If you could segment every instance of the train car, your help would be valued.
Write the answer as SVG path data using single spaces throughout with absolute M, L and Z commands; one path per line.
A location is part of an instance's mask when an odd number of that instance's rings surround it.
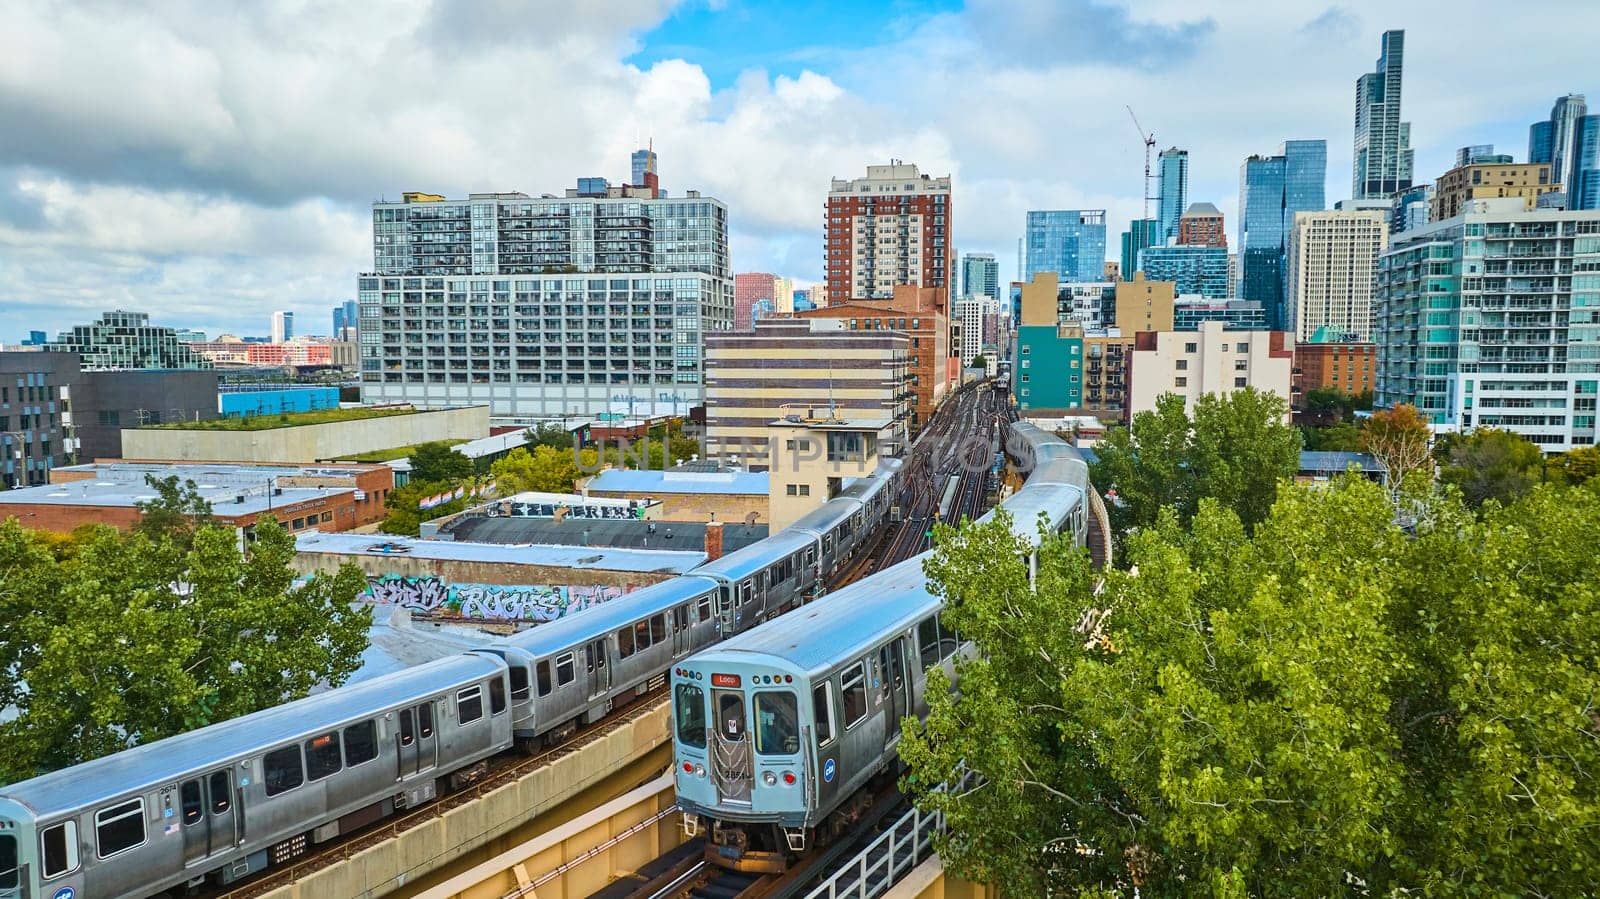
M 598 722 L 618 704 L 648 691 L 673 662 L 722 639 L 713 607 L 720 592 L 717 580 L 689 574 L 647 587 L 597 606 L 522 632 L 481 651 L 501 656 L 508 665 L 514 736 L 524 752 L 565 738 L 579 726 Z
M 0 897 L 93 897 L 97 899 L 132 899 L 209 881 L 224 884 L 303 854 L 310 844 L 325 841 L 435 797 L 443 780 L 468 776 L 489 757 L 511 746 L 512 735 L 507 670 L 499 658 L 468 652 L 127 750 L 0 789 L 0 861 L 16 859 L 9 877 L 0 881 Z
M 750 871 L 782 871 L 790 854 L 802 853 L 818 836 L 831 836 L 836 822 L 850 818 L 859 789 L 879 774 L 893 773 L 903 717 L 927 715 L 923 690 L 927 670 L 938 665 L 950 670 L 959 646 L 954 634 L 939 634 L 940 600 L 928 592 L 920 555 L 697 655 L 673 671 L 674 739 L 678 802 L 691 833 L 707 827 L 717 863 Z
M 787 530 L 810 533 L 818 542 L 818 571 L 823 578 L 833 575 L 849 561 L 878 524 L 885 520 L 898 492 L 902 462 L 895 459 L 880 459 L 878 468 L 871 475 L 857 479 L 837 496 L 793 523 Z
M 787 527 L 778 533 L 693 569 L 695 575 L 714 579 L 720 586 L 716 609 L 724 634 L 737 633 L 809 599 L 817 586 L 818 542 L 811 533 Z

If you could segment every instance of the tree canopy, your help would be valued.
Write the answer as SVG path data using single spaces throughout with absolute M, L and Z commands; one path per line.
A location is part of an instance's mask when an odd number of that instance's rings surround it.
M 1581 485 L 1600 475 L 1600 447 L 1588 446 L 1577 448 L 1549 459 L 1549 477 L 1557 482 L 1575 485 Z
M 1476 896 L 1585 894 L 1600 863 L 1600 713 L 1600 564 L 1591 547 L 1600 526 L 1600 489 L 1547 487 L 1476 517 L 1449 489 L 1417 499 L 1430 507 L 1411 535 L 1394 526 L 1392 501 L 1380 486 L 1346 474 L 1325 488 L 1284 485 L 1270 513 L 1250 535 L 1234 512 L 1207 498 L 1186 531 L 1171 510 L 1128 540 L 1129 572 L 1108 571 L 1098 596 L 1085 554 L 1066 539 L 1045 537 L 1033 591 L 1022 551 L 1003 520 L 938 531 L 938 550 L 926 566 L 932 588 L 947 600 L 944 622 L 978 644 L 979 658 L 962 664 L 960 694 L 950 694 L 935 672 L 925 730 L 908 718 L 900 751 L 911 768 L 906 783 L 921 806 L 945 810 L 951 828 L 938 847 L 949 868 L 1015 896 L 1277 896 L 1418 894 Z M 963 792 L 932 791 L 964 767 L 983 779 Z
M 1370 453 L 1385 470 L 1391 496 L 1397 498 L 1415 472 L 1432 473 L 1432 463 L 1429 453 L 1431 433 L 1426 419 L 1414 406 L 1402 404 L 1389 409 L 1374 412 L 1363 425 L 1361 443 L 1363 451 Z
M 404 486 L 390 491 L 384 503 L 389 510 L 379 527 L 381 533 L 409 536 L 419 536 L 421 522 L 454 514 L 465 510 L 474 499 L 468 494 L 444 502 L 426 509 L 421 508 L 422 503 L 431 497 L 452 492 L 460 485 L 453 482 L 422 481 L 414 479 Z
M 295 538 L 269 517 L 256 525 L 254 542 L 241 552 L 236 530 L 204 523 L 190 531 L 173 509 L 199 510 L 186 493 L 172 485 L 177 505 L 148 510 L 140 527 L 125 535 L 108 526 L 85 527 L 66 539 L 24 529 L 14 518 L 0 524 L 0 670 L 0 708 L 15 707 L 16 717 L 0 724 L 0 782 L 14 781 L 304 696 L 317 683 L 340 684 L 359 667 L 372 613 L 350 605 L 367 583 L 354 565 L 295 584 Z
M 1090 478 L 1099 489 L 1115 489 L 1115 500 L 1107 504 L 1112 523 L 1119 534 L 1155 524 L 1162 507 L 1171 507 L 1183 522 L 1194 516 L 1201 498 L 1216 498 L 1238 510 L 1249 528 L 1266 515 L 1279 480 L 1293 477 L 1299 466 L 1300 433 L 1284 422 L 1286 406 L 1276 395 L 1247 388 L 1224 395 L 1208 394 L 1196 401 L 1193 419 L 1187 414 L 1183 397 L 1168 393 L 1157 398 L 1155 410 L 1135 414 L 1131 428 L 1113 428 L 1097 447 L 1098 460 Z
M 491 470 L 497 489 L 503 495 L 526 492 L 571 493 L 577 479 L 598 468 L 598 453 L 592 449 L 576 451 L 569 445 L 565 447 L 542 445 L 534 447 L 531 452 L 525 447 L 515 448 L 494 464 Z
M 475 472 L 473 460 L 458 452 L 448 442 L 436 441 L 418 445 L 409 458 L 412 479 L 437 483 L 458 481 L 472 478 Z
M 1525 494 L 1543 479 L 1544 454 L 1538 446 L 1514 433 L 1494 428 L 1479 427 L 1466 434 L 1448 434 L 1439 436 L 1434 451 L 1435 458 L 1440 461 L 1439 477 L 1442 482 L 1456 486 L 1470 506 L 1477 507 L 1490 500 L 1505 503 Z

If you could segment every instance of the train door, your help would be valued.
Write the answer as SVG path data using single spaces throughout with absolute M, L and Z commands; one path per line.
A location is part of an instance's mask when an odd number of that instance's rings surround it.
M 880 649 L 880 669 L 884 678 L 884 687 L 889 701 L 887 729 L 885 745 L 893 745 L 901 734 L 900 721 L 909 714 L 909 677 L 906 669 L 905 642 L 904 637 L 897 637 Z
M 184 781 L 180 786 L 180 800 L 184 842 L 185 866 L 203 861 L 210 856 L 230 850 L 237 844 L 236 816 L 231 770 L 224 768 L 203 776 Z
M 672 611 L 672 627 L 673 657 L 678 658 L 692 651 L 694 645 L 690 625 L 690 605 L 686 603 L 675 607 Z
M 609 691 L 611 684 L 610 669 L 607 664 L 606 639 L 600 639 L 588 643 L 585 651 L 586 661 L 590 674 L 591 689 L 589 698 L 592 700 L 603 696 Z
M 721 799 L 733 802 L 750 803 L 753 769 L 745 694 L 739 690 L 712 690 L 712 704 L 714 713 L 712 767 L 718 795 Z
M 402 780 L 435 767 L 437 759 L 437 743 L 435 731 L 435 703 L 430 700 L 415 707 L 402 709 L 397 712 L 398 722 L 397 742 L 399 765 L 397 780 Z

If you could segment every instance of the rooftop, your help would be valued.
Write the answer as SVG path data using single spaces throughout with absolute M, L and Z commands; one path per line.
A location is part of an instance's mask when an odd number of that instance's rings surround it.
M 589 481 L 585 488 L 589 492 L 599 491 L 656 494 L 672 494 L 767 495 L 769 491 L 769 475 L 764 472 L 724 471 L 642 470 L 606 469 Z
M 158 462 L 104 462 L 56 468 L 57 483 L 0 492 L 0 506 L 41 505 L 131 507 L 156 498 L 155 492 L 145 481 L 146 475 L 160 479 L 175 476 L 181 481 L 194 481 L 201 495 L 214 506 L 214 513 L 231 517 L 264 512 L 309 500 L 354 491 L 350 480 L 360 468 L 331 466 L 258 466 L 227 464 L 173 464 Z M 278 478 L 327 479 L 328 485 L 277 487 Z M 63 474 L 80 476 L 63 478 Z
M 330 409 L 275 415 L 262 415 L 239 418 L 221 418 L 196 422 L 178 422 L 144 426 L 150 428 L 177 430 L 200 430 L 251 431 L 332 423 L 417 413 L 414 407 L 394 407 L 390 406 Z
M 551 519 L 467 517 L 451 522 L 447 532 L 458 541 L 476 541 L 480 544 L 566 544 L 574 550 L 614 552 L 633 550 L 643 553 L 671 556 L 692 554 L 702 560 L 704 556 L 706 523 L 616 519 L 568 518 L 558 522 Z M 727 554 L 766 538 L 771 528 L 765 523 L 751 525 L 729 522 L 723 526 L 723 552 Z
M 1182 213 L 1181 218 L 1198 217 L 1220 217 L 1224 214 L 1214 204 L 1204 201 L 1191 203 L 1187 209 Z
M 297 536 L 297 551 L 302 552 L 374 557 L 401 556 L 441 561 L 486 562 L 614 571 L 651 572 L 678 574 L 690 570 L 703 562 L 706 554 L 698 547 L 685 551 L 501 542 L 467 542 L 459 540 L 425 540 L 390 535 L 360 534 L 329 534 L 310 532 Z M 473 520 L 491 522 L 528 522 L 534 519 L 485 519 Z M 568 528 L 576 533 L 583 528 Z

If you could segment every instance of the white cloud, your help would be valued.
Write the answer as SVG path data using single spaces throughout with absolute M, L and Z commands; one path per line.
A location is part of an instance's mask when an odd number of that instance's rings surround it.
M 1441 173 L 1457 144 L 1492 141 L 1521 155 L 1527 127 L 1557 94 L 1584 89 L 1587 29 L 1547 27 L 1550 20 L 1584 21 L 1590 6 L 1571 0 L 1534 17 L 1507 16 L 1489 1 L 1391 4 L 1371 0 L 1263 5 L 1253 0 L 1144 0 L 1136 3 L 973 0 L 965 11 L 897 21 L 880 46 L 832 49 L 795 76 L 752 70 L 721 90 L 692 62 L 668 59 L 643 68 L 627 63 L 642 35 L 672 12 L 672 0 L 459 3 L 63 4 L 17 0 L 6 5 L 7 54 L 0 55 L 0 308 L 13 331 L 66 325 L 115 306 L 143 308 L 170 322 L 261 332 L 272 308 L 291 308 L 320 324 L 370 262 L 367 204 L 405 190 L 558 192 L 580 175 L 625 176 L 628 152 L 653 136 L 668 190 L 698 189 L 729 204 L 736 268 L 777 270 L 808 280 L 821 274 L 821 210 L 829 179 L 896 156 L 955 179 L 957 248 L 997 252 L 1007 276 L 1027 208 L 1109 208 L 1108 253 L 1140 206 L 1141 144 L 1123 106 L 1131 105 L 1161 143 L 1191 150 L 1193 199 L 1213 201 L 1234 219 L 1240 160 L 1296 136 L 1328 139 L 1331 203 L 1347 191 L 1353 81 L 1373 63 L 1382 28 L 1408 27 L 1406 95 L 1421 179 Z

